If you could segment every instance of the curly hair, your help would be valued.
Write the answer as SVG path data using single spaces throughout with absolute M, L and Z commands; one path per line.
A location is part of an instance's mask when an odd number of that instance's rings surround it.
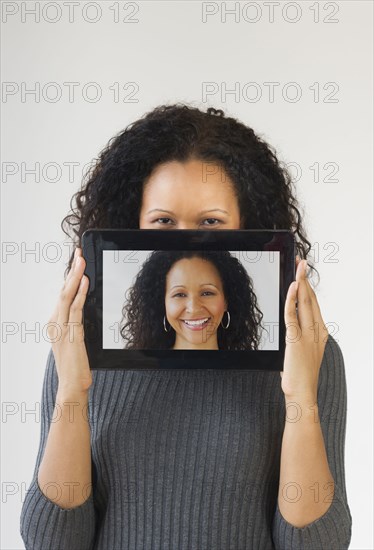
M 209 108 L 205 112 L 196 107 L 181 103 L 158 106 L 111 138 L 97 159 L 84 175 L 80 190 L 75 193 L 70 201 L 71 213 L 60 222 L 63 232 L 70 237 L 70 231 L 74 233 L 73 239 L 75 246 L 81 247 L 81 237 L 85 230 L 92 228 L 139 229 L 139 220 L 144 184 L 157 165 L 171 161 L 185 162 L 195 160 L 213 162 L 221 166 L 234 184 L 239 206 L 242 229 L 280 229 L 293 231 L 295 237 L 296 251 L 302 259 L 307 257 L 311 247 L 304 230 L 291 176 L 283 162 L 278 161 L 275 150 L 248 126 L 233 117 L 226 117 L 222 109 Z M 73 259 L 72 252 L 65 274 L 69 272 Z M 318 271 L 309 263 L 312 270 Z
M 176 333 L 172 330 L 165 332 L 162 318 L 166 315 L 165 306 L 166 282 L 167 274 L 175 263 L 181 259 L 198 257 L 210 262 L 215 266 L 221 278 L 223 290 L 230 316 L 230 324 L 226 330 L 220 324 L 217 329 L 217 340 L 219 349 L 230 350 L 257 350 L 261 337 L 259 333 L 263 314 L 258 307 L 251 277 L 238 259 L 227 251 L 197 250 L 180 251 L 168 250 L 158 250 L 151 253 L 147 258 L 137 276 L 133 285 L 128 292 L 127 300 L 122 309 L 122 316 L 120 332 L 124 340 L 128 342 L 125 349 L 170 349 L 174 345 Z

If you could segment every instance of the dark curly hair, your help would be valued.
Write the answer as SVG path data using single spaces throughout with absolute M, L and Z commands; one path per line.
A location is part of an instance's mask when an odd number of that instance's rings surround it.
M 227 251 L 206 251 L 190 250 L 186 251 L 158 250 L 151 253 L 147 258 L 137 276 L 135 282 L 128 292 L 127 300 L 122 309 L 122 316 L 120 332 L 124 340 L 129 342 L 125 345 L 125 349 L 170 349 L 174 345 L 176 333 L 173 329 L 168 332 L 164 331 L 163 320 L 165 312 L 166 277 L 172 266 L 180 259 L 198 257 L 210 262 L 216 267 L 221 279 L 228 310 L 230 314 L 230 324 L 226 330 L 220 324 L 217 329 L 217 340 L 219 349 L 230 350 L 257 350 L 261 337 L 259 333 L 263 314 L 258 307 L 251 277 L 238 259 Z
M 242 229 L 275 229 L 292 230 L 295 236 L 296 250 L 301 259 L 306 258 L 312 246 L 306 236 L 294 191 L 292 179 L 285 165 L 278 160 L 274 149 L 250 128 L 235 118 L 225 116 L 223 111 L 210 108 L 205 112 L 195 107 L 181 103 L 158 106 L 111 138 L 97 159 L 84 175 L 81 189 L 74 194 L 70 202 L 71 214 L 66 216 L 61 223 L 62 230 L 68 237 L 73 230 L 75 245 L 81 247 L 82 234 L 89 228 L 139 229 L 139 219 L 144 183 L 158 164 L 170 161 L 186 162 L 193 159 L 212 162 L 222 167 L 234 184 L 239 206 Z M 73 259 L 72 252 L 65 274 L 69 272 Z M 319 273 L 310 263 L 310 268 Z

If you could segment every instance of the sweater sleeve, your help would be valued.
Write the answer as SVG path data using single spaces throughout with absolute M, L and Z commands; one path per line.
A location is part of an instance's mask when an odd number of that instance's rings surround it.
M 347 410 L 347 393 L 343 355 L 339 346 L 335 339 L 329 335 L 320 369 L 318 387 L 318 409 L 326 450 L 329 466 L 334 479 L 334 495 L 330 506 L 324 515 L 302 528 L 298 528 L 287 522 L 281 514 L 277 500 L 276 508 L 272 527 L 275 550 L 344 550 L 350 547 L 352 519 L 347 500 L 345 481 L 344 454 Z
M 25 544 L 26 550 L 90 550 L 93 544 L 95 528 L 95 515 L 93 489 L 88 499 L 79 506 L 69 509 L 62 508 L 47 498 L 39 487 L 37 477 L 39 466 L 42 459 L 51 421 L 53 415 L 58 383 L 58 378 L 53 353 L 51 347 L 47 360 L 43 384 L 41 404 L 41 429 L 39 449 L 33 476 L 22 506 L 20 520 L 20 534 Z

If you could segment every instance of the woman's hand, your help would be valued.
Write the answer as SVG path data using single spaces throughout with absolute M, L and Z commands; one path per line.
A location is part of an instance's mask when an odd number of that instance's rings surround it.
M 308 399 L 314 404 L 317 400 L 319 371 L 324 353 L 328 335 L 328 331 L 323 321 L 315 293 L 309 284 L 304 267 L 308 267 L 306 260 L 301 260 L 297 255 L 296 260 L 296 280 L 289 287 L 286 300 L 284 316 L 286 327 L 286 346 L 283 372 L 280 373 L 282 379 L 281 387 L 287 399 Z M 298 309 L 296 310 L 296 300 Z
M 90 368 L 84 340 L 83 317 L 83 308 L 87 293 L 89 281 L 87 276 L 83 275 L 85 267 L 85 263 L 81 249 L 77 247 L 73 262 L 60 294 L 58 302 L 54 311 L 48 322 L 48 336 L 52 343 L 52 348 L 55 359 L 59 382 L 58 390 L 72 392 L 86 392 L 92 384 L 92 374 Z

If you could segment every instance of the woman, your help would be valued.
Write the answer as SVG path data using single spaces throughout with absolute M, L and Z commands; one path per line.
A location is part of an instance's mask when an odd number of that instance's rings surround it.
M 235 350 L 258 349 L 260 324 L 264 314 L 258 309 L 251 278 L 239 260 L 226 251 L 168 251 L 153 251 L 144 263 L 129 293 L 129 297 L 123 308 L 121 334 L 128 343 L 125 349 L 214 349 Z
M 158 107 L 114 137 L 100 156 L 82 189 L 76 194 L 76 211 L 65 219 L 77 238 L 77 248 L 69 263 L 69 272 L 50 321 L 59 323 L 63 336 L 53 343 L 49 354 L 43 388 L 41 439 L 34 475 L 22 508 L 21 533 L 27 548 L 92 549 L 251 549 L 348 548 L 351 535 L 351 517 L 345 489 L 344 448 L 346 413 L 346 389 L 343 357 L 337 342 L 326 331 L 315 294 L 304 271 L 310 244 L 305 234 L 288 173 L 279 163 L 273 150 L 246 125 L 211 108 L 206 112 L 179 104 Z M 92 227 L 102 228 L 245 229 L 288 229 L 294 232 L 301 261 L 297 262 L 296 280 L 288 289 L 284 314 L 287 331 L 284 373 L 233 370 L 90 371 L 83 338 L 82 311 L 88 286 L 81 249 L 81 233 Z M 74 339 L 69 338 L 69 322 L 77 328 Z M 52 323 L 49 338 L 55 337 Z

